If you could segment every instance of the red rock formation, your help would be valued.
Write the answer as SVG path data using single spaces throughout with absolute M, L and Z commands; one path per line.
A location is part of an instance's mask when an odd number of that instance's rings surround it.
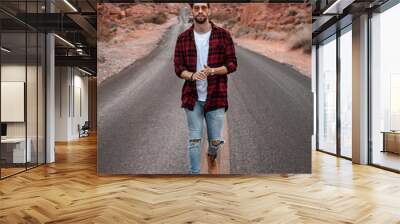
M 103 3 L 98 5 L 98 15 L 97 20 L 98 40 L 103 41 L 107 41 L 118 34 L 128 32 L 137 29 L 142 24 L 147 23 L 162 24 L 172 17 L 178 14 L 181 4 L 171 3 L 158 4 L 156 3 Z
M 236 4 L 220 3 L 218 4 L 211 4 L 212 14 L 212 20 L 230 31 L 236 43 L 243 47 L 259 53 L 282 63 L 290 64 L 297 70 L 307 76 L 311 75 L 311 59 L 310 55 L 311 49 L 311 6 L 308 4 L 281 3 L 277 4 L 271 3 L 250 3 Z
M 304 52 L 309 52 L 311 47 L 311 41 L 309 44 L 306 40 L 311 40 L 311 7 L 309 4 L 287 3 L 278 4 L 252 3 L 233 4 L 223 3 L 218 3 L 214 4 L 211 4 L 212 14 L 212 19 L 214 20 L 230 31 L 235 37 L 239 37 L 244 36 L 256 39 L 273 40 L 286 40 L 294 43 L 287 43 L 296 48 L 304 48 Z M 291 38 L 293 36 L 298 37 L 298 40 Z

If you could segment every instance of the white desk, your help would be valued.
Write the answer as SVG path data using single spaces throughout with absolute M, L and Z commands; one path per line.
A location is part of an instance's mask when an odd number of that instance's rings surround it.
M 4 139 L 1 139 L 1 144 L 4 145 L 13 145 L 13 163 L 20 163 L 31 162 L 31 143 L 32 143 L 30 138 L 27 138 L 27 149 L 25 152 L 25 147 L 26 143 L 25 142 L 25 138 L 8 138 Z M 27 158 L 27 161 L 24 160 Z

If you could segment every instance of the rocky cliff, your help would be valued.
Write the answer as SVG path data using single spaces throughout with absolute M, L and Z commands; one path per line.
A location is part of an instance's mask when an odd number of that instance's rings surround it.
M 103 3 L 98 5 L 97 29 L 98 35 L 98 41 L 108 41 L 117 36 L 123 34 L 128 33 L 135 30 L 144 29 L 148 26 L 153 24 L 160 25 L 165 23 L 169 19 L 176 16 L 178 14 L 181 4 L 171 3 L 158 4 L 154 3 Z
M 219 4 L 212 4 L 212 18 L 226 29 L 230 30 L 234 37 L 245 37 L 255 39 L 278 41 L 286 41 L 291 49 L 295 49 L 302 48 L 306 54 L 311 52 L 311 6 L 308 4 L 296 4 L 292 3 L 282 4 L 246 3 L 238 4 L 221 3 Z

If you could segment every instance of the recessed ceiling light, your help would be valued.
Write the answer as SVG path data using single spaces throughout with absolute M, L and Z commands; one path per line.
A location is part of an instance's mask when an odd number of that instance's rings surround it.
M 329 14 L 342 14 L 344 9 L 353 3 L 356 0 L 337 0 L 327 8 L 322 14 L 326 15 Z
M 6 48 L 2 47 L 1 47 L 1 50 L 7 53 L 10 53 L 12 51 Z
M 67 1 L 69 0 L 64 0 L 64 1 L 73 11 L 78 12 L 78 10 L 69 2 Z
M 78 71 L 79 70 L 82 72 L 91 76 L 93 74 L 89 72 L 82 69 L 78 67 Z
M 65 39 L 60 36 L 56 34 L 54 34 L 55 36 L 56 37 L 68 45 L 74 48 L 75 48 L 75 45 L 74 45 Z

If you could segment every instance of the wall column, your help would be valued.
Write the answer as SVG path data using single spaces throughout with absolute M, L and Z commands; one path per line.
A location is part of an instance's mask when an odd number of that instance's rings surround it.
M 352 96 L 353 94 L 352 103 L 352 162 L 359 164 L 368 164 L 368 15 L 364 14 L 353 20 L 352 28 L 353 32 L 352 37 L 352 71 L 353 75 L 352 80 Z

